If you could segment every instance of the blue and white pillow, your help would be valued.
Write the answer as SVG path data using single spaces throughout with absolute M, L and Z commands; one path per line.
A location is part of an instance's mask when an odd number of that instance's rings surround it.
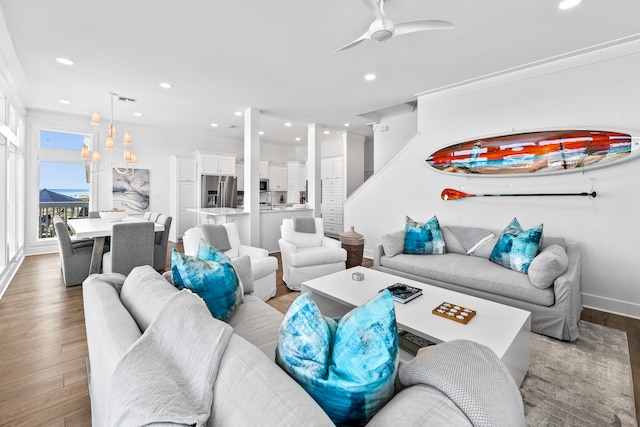
M 489 258 L 492 262 L 523 273 L 527 273 L 530 265 L 537 254 L 542 239 L 543 227 L 543 223 L 528 230 L 524 231 L 515 217 L 503 231 L 498 241 L 494 247 Z
M 173 284 L 179 289 L 189 289 L 201 297 L 214 317 L 225 322 L 230 319 L 238 305 L 242 303 L 242 291 L 236 274 L 230 262 L 226 262 L 216 255 L 215 258 L 221 260 L 221 262 L 193 257 L 184 254 L 173 248 L 172 253 L 172 274 Z
M 434 254 L 441 255 L 446 253 L 446 248 L 445 243 L 437 217 L 434 216 L 424 224 L 422 224 L 406 216 L 404 248 L 404 253 L 411 254 Z
M 394 396 L 394 383 L 398 366 L 398 337 L 393 300 L 389 291 L 385 290 L 365 304 L 346 314 L 338 323 L 323 316 L 309 294 L 302 294 L 292 303 L 282 322 L 275 361 L 308 392 L 337 425 L 364 425 Z

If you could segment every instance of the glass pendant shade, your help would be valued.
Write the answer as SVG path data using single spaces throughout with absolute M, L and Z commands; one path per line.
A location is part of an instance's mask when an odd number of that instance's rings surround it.
M 123 144 L 127 145 L 130 144 L 131 144 L 131 135 L 129 131 L 125 131 L 124 133 L 123 140 Z
M 131 160 L 131 152 L 128 147 L 124 149 L 124 155 L 123 153 L 124 161 L 126 162 L 130 162 Z
M 93 153 L 92 158 L 92 162 L 96 162 L 97 163 L 101 161 L 101 158 L 99 150 L 94 150 Z
M 84 160 L 89 160 L 90 156 L 89 149 L 87 145 L 83 145 L 82 149 L 81 150 L 81 158 Z
M 105 148 L 108 150 L 113 150 L 114 148 L 114 141 L 112 136 L 108 136 L 106 140 Z
M 136 153 L 131 153 L 131 163 L 132 165 L 136 165 L 137 163 L 137 157 Z

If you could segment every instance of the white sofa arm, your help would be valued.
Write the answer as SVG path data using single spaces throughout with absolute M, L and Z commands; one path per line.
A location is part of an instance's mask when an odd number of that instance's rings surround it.
M 248 255 L 252 260 L 255 259 L 265 258 L 269 256 L 269 252 L 265 249 L 251 246 L 243 245 L 239 245 L 239 256 Z

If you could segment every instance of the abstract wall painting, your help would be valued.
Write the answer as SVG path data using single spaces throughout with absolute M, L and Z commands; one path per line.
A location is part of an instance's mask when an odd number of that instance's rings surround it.
M 113 208 L 122 209 L 134 214 L 144 212 L 149 209 L 150 187 L 150 173 L 149 169 L 134 169 L 132 174 L 123 174 L 113 171 Z

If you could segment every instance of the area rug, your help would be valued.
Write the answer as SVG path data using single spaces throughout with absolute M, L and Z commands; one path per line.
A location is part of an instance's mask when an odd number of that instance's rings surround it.
M 580 337 L 575 342 L 569 343 L 536 334 L 531 334 L 530 367 L 521 387 L 521 391 L 525 405 L 527 426 L 637 426 L 632 377 L 626 332 L 583 321 L 579 321 Z
M 531 334 L 530 367 L 521 387 L 521 391 L 525 405 L 525 412 L 528 426 L 536 427 L 549 426 L 637 426 L 632 377 L 626 333 L 619 330 L 579 320 L 578 326 L 580 333 L 579 339 L 572 343 L 561 341 L 534 333 Z M 295 298 L 299 296 L 299 292 L 290 292 L 269 300 L 268 303 L 284 314 Z

